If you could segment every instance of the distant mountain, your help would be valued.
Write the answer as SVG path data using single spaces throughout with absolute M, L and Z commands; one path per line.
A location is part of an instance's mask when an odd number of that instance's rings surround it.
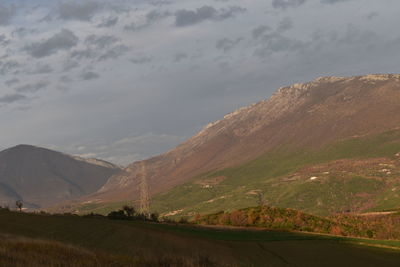
M 99 189 L 107 180 L 111 176 L 119 172 L 120 168 L 110 163 L 98 160 L 89 160 L 68 155 L 47 149 L 28 145 L 19 145 L 0 152 L 0 205 L 3 206 L 15 207 L 15 200 L 22 200 L 25 207 L 32 208 L 38 208 L 50 206 L 60 202 L 79 197 L 83 195 L 92 193 Z
M 170 214 L 190 214 L 248 207 L 255 204 L 259 191 L 270 205 L 296 208 L 319 214 L 325 214 L 348 210 L 362 210 L 400 206 L 400 202 L 392 200 L 400 189 L 400 182 L 395 178 L 386 180 L 400 170 L 400 165 L 397 161 L 400 150 L 400 75 L 379 74 L 353 77 L 323 77 L 310 82 L 280 88 L 271 98 L 238 110 L 207 126 L 198 134 L 169 152 L 145 161 L 149 191 L 153 198 L 152 204 L 155 209 Z M 113 176 L 99 191 L 84 199 L 100 207 L 109 205 L 106 203 L 139 199 L 141 163 L 137 162 L 130 165 L 122 172 Z M 370 172 L 364 173 L 369 168 Z

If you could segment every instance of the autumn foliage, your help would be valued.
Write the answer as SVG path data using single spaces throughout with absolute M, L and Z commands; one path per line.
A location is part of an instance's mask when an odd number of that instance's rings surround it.
M 312 232 L 336 235 L 384 239 L 400 239 L 400 215 L 395 214 L 377 215 L 370 215 L 366 216 L 346 214 L 347 215 L 338 215 L 327 217 L 323 217 L 312 215 L 296 210 L 285 208 L 280 208 L 263 206 L 243 209 L 230 212 L 221 212 L 214 214 L 195 217 L 194 223 L 200 224 L 234 226 L 259 227 L 278 230 L 287 230 Z

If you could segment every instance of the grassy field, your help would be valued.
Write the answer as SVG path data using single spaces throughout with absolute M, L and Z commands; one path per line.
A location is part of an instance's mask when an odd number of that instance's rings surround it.
M 135 266 L 136 259 L 126 256 L 115 256 L 104 253 L 94 253 L 89 250 L 69 245 L 54 241 L 48 241 L 28 238 L 11 235 L 4 235 L 0 234 L 0 266 L 14 267 L 33 266 L 80 266 L 87 266 L 91 267 L 100 266 L 112 266 L 116 267 L 121 266 Z
M 290 151 L 283 149 L 269 153 L 257 159 L 237 167 L 222 170 L 201 175 L 195 178 L 190 182 L 175 188 L 166 193 L 155 196 L 152 200 L 152 209 L 163 214 L 174 213 L 175 217 L 184 216 L 192 216 L 197 213 L 206 214 L 222 211 L 231 211 L 257 205 L 258 198 L 256 192 L 261 192 L 266 203 L 271 206 L 292 208 L 319 215 L 326 215 L 348 211 L 368 211 L 399 208 L 400 202 L 400 134 L 399 129 L 377 135 L 358 137 L 341 141 L 318 149 Z
M 23 255 L 31 255 L 34 249 L 34 257 L 42 257 L 42 265 L 38 264 L 33 266 L 47 266 L 43 260 L 47 257 L 54 258 L 57 253 L 63 256 L 66 250 L 78 260 L 86 260 L 90 263 L 96 261 L 102 266 L 103 262 L 113 262 L 114 266 L 400 266 L 400 250 L 366 246 L 359 243 L 400 248 L 400 241 L 384 241 L 364 239 L 350 239 L 337 237 L 288 232 L 217 228 L 208 228 L 192 226 L 157 224 L 129 221 L 116 221 L 105 219 L 85 218 L 74 216 L 56 216 L 15 213 L 1 211 L 0 216 L 0 231 L 3 235 L 23 237 L 22 243 L 28 242 L 29 246 L 16 245 L 19 239 L 12 238 L 13 243 L 4 243 L 4 237 L 0 243 L 1 265 L 6 266 L 4 256 L 17 258 Z M 23 254 L 14 253 L 17 246 Z M 90 264 L 81 265 L 79 261 L 75 266 L 91 266 Z M 49 253 L 39 253 L 48 250 L 48 245 L 51 249 Z M 24 263 L 24 258 L 18 260 Z

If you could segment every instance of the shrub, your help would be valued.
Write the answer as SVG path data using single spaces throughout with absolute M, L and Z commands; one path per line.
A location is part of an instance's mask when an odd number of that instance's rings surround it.
M 109 219 L 116 220 L 125 220 L 129 218 L 125 213 L 123 210 L 117 210 L 119 211 L 114 211 L 110 212 L 107 216 Z

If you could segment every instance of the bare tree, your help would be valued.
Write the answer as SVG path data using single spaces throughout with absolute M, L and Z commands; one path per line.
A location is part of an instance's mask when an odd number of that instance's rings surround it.
M 16 203 L 16 207 L 20 210 L 18 211 L 22 212 L 23 204 L 24 203 L 20 200 L 17 200 Z

